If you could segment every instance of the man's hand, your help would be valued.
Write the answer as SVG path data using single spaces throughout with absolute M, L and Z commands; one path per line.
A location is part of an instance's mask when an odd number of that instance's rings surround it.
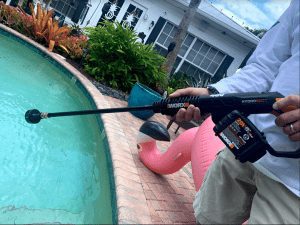
M 291 106 L 293 106 L 293 110 L 284 113 L 278 116 L 275 122 L 277 126 L 282 127 L 284 133 L 288 135 L 290 140 L 295 141 L 300 141 L 300 96 L 298 95 L 290 95 L 292 96 L 288 96 L 281 100 L 277 102 L 273 105 L 273 108 L 277 110 L 282 110 Z
M 191 105 L 186 109 L 181 108 L 177 113 L 176 116 L 176 121 L 180 122 L 185 121 L 189 121 L 193 119 L 196 121 L 199 121 L 201 117 L 200 114 L 200 110 L 199 108 L 194 106 L 195 105 Z M 205 88 L 186 88 L 184 89 L 179 89 L 173 93 L 169 96 L 170 98 L 174 97 L 187 96 L 194 96 L 205 95 L 209 95 L 209 93 L 207 89 Z

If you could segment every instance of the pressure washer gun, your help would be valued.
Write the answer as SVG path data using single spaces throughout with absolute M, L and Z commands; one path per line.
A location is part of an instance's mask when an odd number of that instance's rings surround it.
M 44 113 L 36 109 L 28 110 L 25 114 L 25 118 L 28 123 L 39 123 L 41 119 L 53 117 L 109 113 L 152 110 L 153 112 L 173 116 L 182 108 L 188 108 L 189 104 L 200 108 L 202 113 L 211 113 L 213 121 L 216 125 L 214 128 L 215 133 L 233 153 L 237 159 L 243 162 L 249 161 L 254 162 L 263 156 L 267 151 L 271 154 L 278 157 L 296 158 L 300 158 L 300 149 L 292 152 L 279 152 L 274 150 L 268 143 L 263 133 L 259 131 L 247 117 L 251 114 L 278 113 L 287 112 L 296 108 L 292 105 L 281 111 L 274 111 L 272 107 L 275 102 L 285 97 L 277 92 L 267 92 L 265 93 L 243 93 L 221 94 L 206 96 L 188 96 L 164 99 L 160 101 L 155 102 L 151 105 L 134 107 L 118 108 L 90 110 L 52 113 Z
M 215 124 L 214 132 L 235 156 L 240 162 L 247 162 L 245 161 L 255 162 L 268 152 L 277 157 L 300 158 L 300 149 L 292 152 L 279 152 L 274 150 L 268 143 L 263 133 L 259 131 L 247 117 L 251 114 L 258 114 L 269 113 L 280 114 L 295 109 L 295 106 L 290 106 L 282 111 L 274 110 L 272 107 L 275 102 L 285 97 L 277 92 L 270 92 L 266 93 L 245 93 L 221 94 L 206 96 L 197 96 L 193 97 L 189 96 L 185 97 L 173 98 L 154 103 L 153 111 L 168 115 L 175 115 L 180 108 L 187 108 L 190 104 L 200 108 L 201 113 L 211 113 L 212 119 Z

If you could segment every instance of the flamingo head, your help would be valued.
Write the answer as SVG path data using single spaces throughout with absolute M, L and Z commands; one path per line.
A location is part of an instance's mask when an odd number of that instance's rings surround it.
M 137 141 L 137 143 L 140 144 L 148 142 L 163 141 L 170 141 L 170 136 L 168 131 L 165 126 L 158 122 L 154 121 L 147 121 L 140 127 Z

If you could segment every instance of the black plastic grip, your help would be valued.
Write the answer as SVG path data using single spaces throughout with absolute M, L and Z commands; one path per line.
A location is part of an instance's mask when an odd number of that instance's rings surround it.
M 162 100 L 158 102 L 154 102 L 153 107 L 153 111 L 156 113 L 160 113 L 164 115 L 174 116 L 178 111 L 179 109 L 184 108 L 188 108 L 188 106 L 192 104 L 195 105 L 199 105 L 201 104 L 199 96 L 180 96 L 182 97 L 173 98 L 169 98 Z
M 252 93 L 242 93 L 222 94 L 206 96 L 187 96 L 172 98 L 165 99 L 158 102 L 153 103 L 153 112 L 173 116 L 177 113 L 180 108 L 186 108 L 190 105 L 194 105 L 195 107 L 199 107 L 202 113 L 211 113 L 218 116 L 222 117 L 226 115 L 234 110 L 238 110 L 246 115 L 252 114 L 265 113 L 269 113 L 273 110 L 272 106 L 276 101 L 276 99 L 284 97 L 283 95 L 277 92 L 271 92 L 261 93 L 256 92 Z

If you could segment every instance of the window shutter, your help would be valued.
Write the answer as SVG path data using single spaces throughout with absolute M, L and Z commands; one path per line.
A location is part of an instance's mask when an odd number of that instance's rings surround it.
M 82 12 L 85 8 L 87 6 L 88 0 L 81 0 L 83 1 L 79 1 L 78 5 L 71 20 L 75 23 L 78 23 L 80 19 Z
M 228 55 L 227 55 L 224 60 L 222 64 L 219 68 L 215 75 L 212 78 L 212 83 L 215 83 L 222 79 L 224 76 L 224 75 L 227 71 L 232 62 L 233 62 L 234 58 Z
M 154 27 L 146 42 L 146 44 L 154 43 L 161 30 L 166 22 L 166 19 L 165 19 L 161 17 L 160 16 Z

